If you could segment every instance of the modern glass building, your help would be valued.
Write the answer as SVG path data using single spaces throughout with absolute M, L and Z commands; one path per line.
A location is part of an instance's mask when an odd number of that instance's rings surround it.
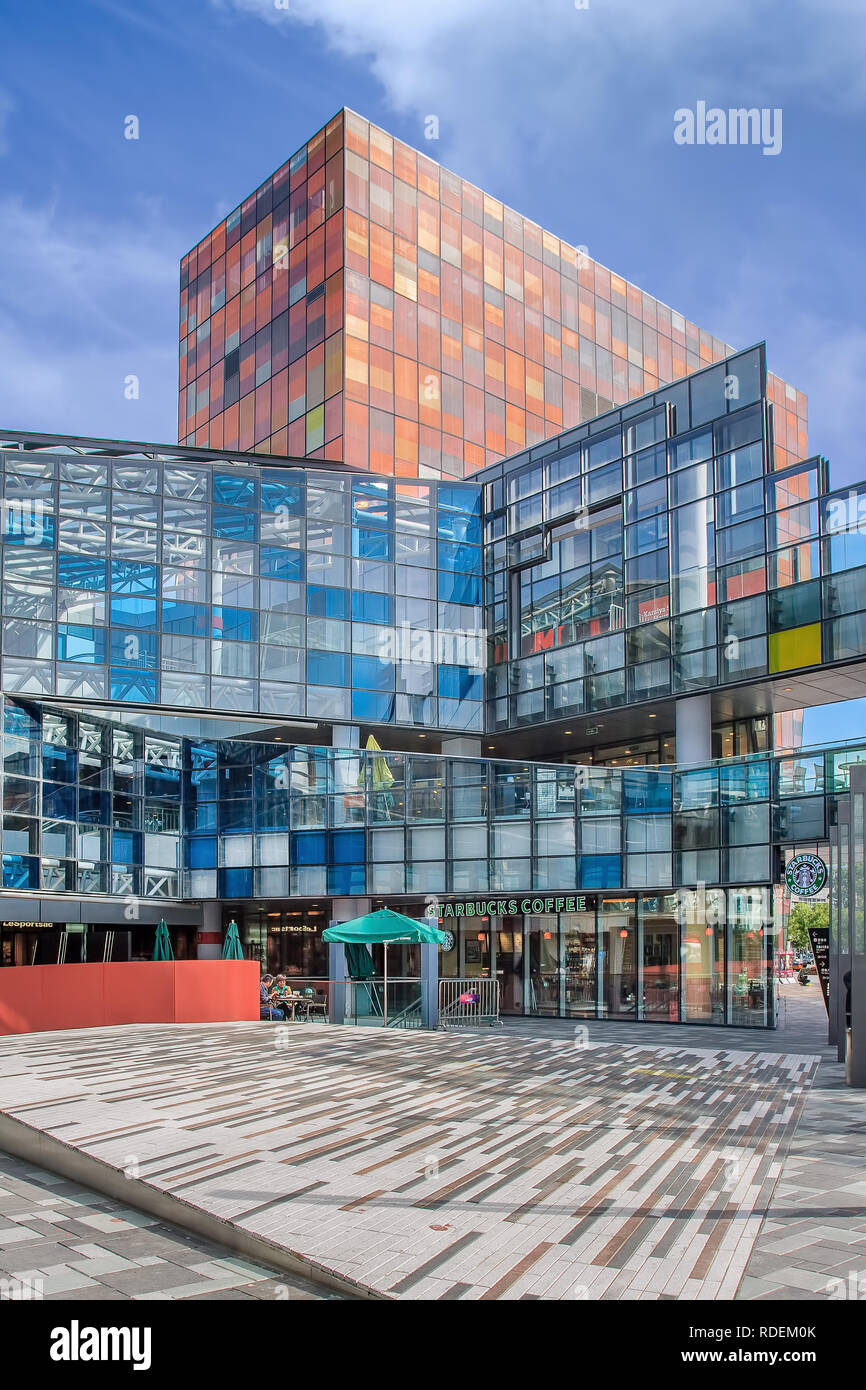
M 190 446 L 342 461 L 374 473 L 399 477 L 469 477 L 487 466 L 730 355 L 731 348 L 593 259 L 584 247 L 570 245 L 363 118 L 344 108 L 188 253 L 181 262 L 179 440 Z M 806 397 L 772 375 L 764 385 L 774 412 L 774 464 L 785 468 L 808 454 Z
M 342 463 L 180 446 L 8 433 L 0 436 L 3 483 L 2 576 L 2 963 L 149 955 L 156 920 L 167 918 L 179 953 L 215 953 L 228 920 L 237 919 L 247 954 L 299 975 L 321 977 L 327 966 L 321 928 L 381 902 L 441 918 L 455 944 L 440 957 L 443 975 L 498 977 L 505 1012 L 771 1026 L 783 867 L 797 851 L 824 852 L 853 765 L 866 760 L 866 742 L 803 748 L 803 711 L 814 704 L 866 694 L 866 486 L 833 493 L 823 458 L 788 463 L 777 447 L 778 416 L 761 346 L 650 392 L 481 470 L 473 481 L 379 477 Z

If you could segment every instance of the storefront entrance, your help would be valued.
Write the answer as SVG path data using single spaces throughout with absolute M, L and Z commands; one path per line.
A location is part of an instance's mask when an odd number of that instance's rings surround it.
M 680 1022 L 772 1027 L 774 1020 L 772 957 L 773 928 L 770 890 L 760 886 L 752 888 L 681 890 L 653 894 L 603 895 L 583 898 L 581 911 L 515 915 L 457 915 L 440 918 L 440 926 L 454 935 L 454 948 L 440 954 L 440 975 L 498 979 L 501 1014 L 667 1023 Z
M 521 900 L 439 904 L 439 926 L 449 934 L 449 944 L 438 953 L 440 978 L 498 980 L 501 1015 L 662 1023 L 681 1022 L 766 1027 L 775 1023 L 772 962 L 773 925 L 770 889 L 758 887 L 583 895 L 575 899 L 536 898 L 523 900 L 530 907 L 577 906 L 576 911 L 485 912 L 486 907 L 520 907 Z M 238 923 L 245 956 L 272 972 L 315 986 L 328 980 L 328 952 L 320 934 L 332 919 L 329 899 L 223 904 L 223 928 L 233 917 Z M 394 979 L 419 975 L 418 947 L 394 945 L 389 950 L 389 972 Z M 394 899 L 389 905 L 411 916 L 425 916 L 429 905 L 425 900 Z M 372 947 L 373 972 L 382 972 L 381 947 Z

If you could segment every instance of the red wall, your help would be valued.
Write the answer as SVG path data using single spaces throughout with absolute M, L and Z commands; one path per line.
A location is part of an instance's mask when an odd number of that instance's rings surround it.
M 0 969 L 0 1035 L 6 1034 L 136 1023 L 186 1022 L 222 1022 L 259 1019 L 259 965 L 255 961 L 203 961 L 147 962 L 12 967 Z

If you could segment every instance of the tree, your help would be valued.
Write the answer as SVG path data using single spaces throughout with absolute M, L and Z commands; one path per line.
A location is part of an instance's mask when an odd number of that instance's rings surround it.
M 829 905 L 825 903 L 797 903 L 790 911 L 787 931 L 789 945 L 798 950 L 811 950 L 811 945 L 808 936 L 808 929 L 825 928 L 829 927 Z

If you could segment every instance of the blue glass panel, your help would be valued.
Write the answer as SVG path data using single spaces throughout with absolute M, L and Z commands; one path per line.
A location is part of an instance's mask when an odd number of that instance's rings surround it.
M 253 872 L 251 868 L 235 868 L 219 869 L 218 874 L 218 887 L 220 898 L 244 898 L 251 897 L 253 892 Z
M 393 662 L 367 656 L 354 656 L 352 666 L 352 683 L 355 688 L 389 692 L 394 689 L 395 669 Z
M 330 832 L 330 860 L 332 864 L 363 863 L 365 859 L 365 832 L 361 830 L 335 830 Z
M 582 889 L 597 889 L 616 888 L 622 886 L 621 860 L 619 855 L 600 855 L 596 856 L 579 856 L 578 885 Z
M 257 539 L 258 519 L 257 513 L 230 507 L 213 507 L 213 535 L 243 542 L 249 542 Z
M 175 635 L 187 635 L 208 636 L 211 626 L 211 613 L 207 605 L 164 600 L 162 610 L 162 623 L 164 631 Z
M 707 768 L 685 773 L 675 773 L 677 809 L 687 810 L 718 805 L 718 768 Z
M 59 659 L 92 664 L 103 664 L 106 659 L 106 644 L 107 634 L 105 629 L 86 626 L 65 625 L 61 624 L 58 626 L 57 649 Z
M 144 672 L 115 669 L 110 671 L 110 699 L 155 704 L 158 699 L 158 690 L 156 676 Z
M 352 715 L 353 719 L 369 722 L 384 723 L 393 722 L 395 717 L 395 695 L 362 690 L 354 690 L 352 698 Z
M 211 869 L 217 867 L 217 837 L 193 836 L 187 840 L 187 864 L 190 869 Z
M 339 619 L 344 619 L 348 616 L 349 590 L 310 585 L 307 591 L 307 611 L 309 615 Z
M 720 792 L 722 804 L 750 800 L 765 800 L 769 798 L 770 789 L 769 764 L 766 760 L 720 767 Z
M 78 804 L 78 820 L 84 823 L 105 825 L 111 823 L 111 804 L 109 794 L 98 790 L 85 787 L 79 787 Z
M 257 484 L 255 478 L 238 474 L 215 473 L 213 477 L 213 498 L 215 506 L 220 504 L 237 507 L 254 508 L 257 503 Z
M 50 549 L 54 547 L 55 539 L 55 518 L 49 514 L 37 514 L 30 503 L 24 503 L 20 511 L 11 504 L 7 506 L 4 533 L 5 544 L 12 546 L 25 546 L 35 549 Z
M 119 626 L 141 629 L 155 629 L 157 625 L 157 600 L 142 597 L 113 595 L 111 601 L 111 623 Z
M 438 563 L 440 570 L 454 571 L 464 573 L 481 574 L 481 551 L 479 546 L 455 543 L 448 541 L 438 541 Z
M 316 651 L 307 651 L 307 684 L 330 686 L 348 686 L 348 657 L 343 653 Z
M 38 738 L 40 729 L 40 720 L 35 711 L 25 705 L 4 700 L 3 719 L 4 732 L 24 738 Z
M 352 591 L 352 614 L 353 620 L 358 621 L 390 625 L 394 620 L 394 600 L 392 595 L 374 592 Z
M 323 865 L 326 861 L 326 835 L 324 831 L 298 831 L 292 834 L 291 855 L 291 861 L 293 865 Z
M 45 781 L 69 783 L 75 782 L 77 774 L 77 755 L 74 750 L 43 744 L 42 775 Z
M 3 888 L 20 889 L 34 889 L 39 887 L 39 862 L 36 858 L 14 854 L 3 854 Z
M 352 519 L 353 525 L 386 528 L 393 528 L 393 505 L 388 495 L 389 484 L 373 483 L 374 492 L 370 490 L 370 485 L 353 480 Z
M 260 572 L 262 576 L 301 582 L 305 576 L 305 554 L 298 550 L 264 546 L 260 549 Z
M 251 641 L 257 640 L 258 622 L 258 613 L 254 610 L 213 606 L 212 635 L 215 639 L 221 638 L 230 640 Z
M 437 500 L 440 511 L 444 509 L 468 515 L 480 515 L 481 507 L 481 488 L 471 485 L 439 485 L 437 492 Z
M 328 893 L 337 896 L 346 896 L 354 894 L 363 894 L 366 890 L 366 871 L 364 863 L 355 865 L 341 865 L 329 867 L 327 876 L 328 884 Z
M 114 829 L 112 837 L 112 858 L 114 863 L 128 865 L 142 864 L 142 845 L 140 832 L 125 831 Z
M 440 487 L 438 491 L 438 534 L 441 539 L 480 545 L 481 541 L 481 507 L 480 490 L 474 488 Z
M 219 806 L 219 825 L 221 832 L 235 834 L 247 834 L 252 832 L 253 826 L 253 803 L 251 799 L 238 799 L 230 801 L 220 801 Z
M 252 776 L 251 747 L 238 742 L 222 742 L 218 745 L 220 752 L 220 793 L 222 797 L 233 797 L 250 794 L 252 789 Z
M 441 540 L 465 543 L 475 546 L 481 546 L 481 516 L 468 516 L 458 513 L 444 512 L 440 510 L 438 520 L 438 533 Z
M 465 667 L 453 665 L 443 665 L 439 667 L 438 680 L 439 695 L 447 698 L 480 700 L 483 696 L 483 684 L 481 675 Z
M 440 570 L 438 574 L 438 597 L 439 601 L 473 605 L 479 604 L 481 600 L 481 580 L 480 575 L 465 573 L 451 573 Z
M 145 767 L 145 794 L 149 796 L 164 797 L 176 797 L 179 793 L 181 778 L 181 769 L 150 764 Z
M 111 566 L 111 587 L 113 593 L 157 595 L 159 586 L 159 568 L 155 565 L 135 561 L 113 560 Z
M 98 591 L 104 591 L 107 586 L 107 561 L 99 558 L 73 556 L 60 553 L 57 560 L 58 586 Z
M 392 561 L 393 557 L 393 533 L 388 530 L 375 530 L 364 527 L 352 527 L 352 554 L 357 558 L 365 558 Z
M 120 629 L 112 629 L 110 640 L 110 662 L 117 666 L 127 666 L 136 670 L 154 670 L 158 664 L 159 640 L 156 633 L 144 632 L 131 632 Z
M 217 820 L 218 802 L 196 805 L 192 828 L 197 831 L 217 831 Z
M 672 785 L 670 777 L 641 769 L 626 769 L 623 773 L 623 807 L 626 813 L 670 812 L 672 805 Z
M 71 821 L 76 819 L 76 787 L 72 786 L 45 782 L 43 786 L 42 816 L 47 819 L 54 819 Z
M 271 475 L 265 473 L 261 487 L 261 506 L 263 511 L 272 512 L 282 512 L 293 516 L 304 514 L 304 490 L 302 484 L 273 479 Z
M 389 480 L 370 477 L 353 478 L 352 485 L 353 497 L 367 497 L 372 499 L 387 500 L 393 495 L 393 485 Z

